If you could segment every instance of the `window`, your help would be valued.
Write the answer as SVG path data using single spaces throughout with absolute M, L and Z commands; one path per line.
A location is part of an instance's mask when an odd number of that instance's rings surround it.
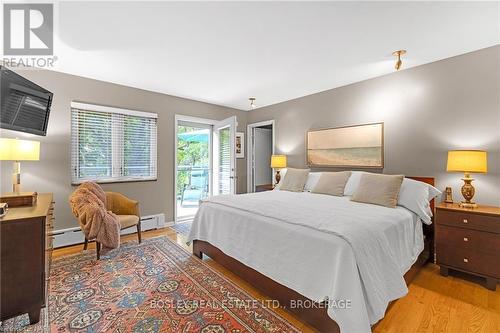
M 150 180 L 157 180 L 157 114 L 72 102 L 71 106 L 72 132 L 71 152 L 72 156 L 72 184 L 78 184 L 86 181 L 107 182 L 116 182 Z

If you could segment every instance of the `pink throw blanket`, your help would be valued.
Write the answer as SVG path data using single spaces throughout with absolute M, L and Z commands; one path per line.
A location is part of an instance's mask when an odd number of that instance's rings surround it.
M 120 239 L 120 225 L 118 217 L 113 212 L 106 210 L 106 197 L 105 193 L 99 185 L 93 182 L 85 182 L 78 187 L 71 195 L 69 199 L 73 214 L 77 217 L 82 231 L 89 240 L 93 239 L 102 244 L 104 253 L 108 251 L 119 247 Z

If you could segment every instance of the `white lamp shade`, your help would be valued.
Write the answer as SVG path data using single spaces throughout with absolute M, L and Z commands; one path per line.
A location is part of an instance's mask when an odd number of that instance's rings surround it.
M 38 161 L 40 153 L 40 142 L 36 141 L 4 138 L 0 138 L 0 160 L 11 161 Z

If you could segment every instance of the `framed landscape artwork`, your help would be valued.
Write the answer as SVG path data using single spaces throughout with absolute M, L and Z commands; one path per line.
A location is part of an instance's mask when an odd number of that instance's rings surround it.
M 384 150 L 383 123 L 370 124 L 333 128 L 313 130 L 308 131 L 306 136 L 307 164 L 314 167 L 343 167 L 366 168 L 383 168 L 384 164 Z

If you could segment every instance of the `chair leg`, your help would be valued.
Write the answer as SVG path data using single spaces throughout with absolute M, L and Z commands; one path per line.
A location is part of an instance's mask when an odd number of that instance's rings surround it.
M 139 242 L 140 244 L 142 240 L 141 235 L 141 224 L 140 219 L 137 225 L 138 243 Z
M 84 243 L 83 250 L 87 250 L 88 244 L 88 239 L 85 237 Z
M 97 260 L 100 260 L 100 255 L 101 245 L 100 243 L 96 241 L 96 248 L 97 256 Z

